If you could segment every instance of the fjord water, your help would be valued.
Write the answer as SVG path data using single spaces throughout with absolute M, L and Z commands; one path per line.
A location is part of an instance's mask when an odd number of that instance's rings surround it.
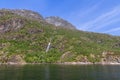
M 0 65 L 0 80 L 120 80 L 120 66 L 118 65 L 63 65 L 47 64 L 41 64 L 39 65 L 26 65 L 22 66 L 8 65 Z

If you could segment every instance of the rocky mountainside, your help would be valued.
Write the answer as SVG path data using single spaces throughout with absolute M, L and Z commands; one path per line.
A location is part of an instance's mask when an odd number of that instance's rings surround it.
M 17 15 L 28 19 L 34 20 L 41 21 L 45 23 L 46 22 L 55 26 L 57 26 L 69 29 L 76 29 L 75 26 L 72 25 L 72 24 L 65 20 L 59 17 L 54 16 L 48 17 L 45 18 L 45 20 L 42 16 L 42 15 L 39 14 L 39 13 L 31 11 L 32 10 L 28 10 L 22 9 L 23 10 L 16 9 L 10 10 L 12 9 L 1 9 L 0 12 L 0 16 L 2 16 L 6 14 L 7 14 L 7 12 L 11 14 Z
M 21 16 L 27 18 L 37 20 L 39 21 L 44 20 L 42 16 L 38 13 L 30 10 L 23 9 L 19 10 L 21 9 L 12 9 L 14 10 L 8 9 L 1 9 L 0 11 L 5 12 L 5 11 L 13 13 L 13 14 Z
M 25 19 L 20 17 L 21 16 L 18 16 L 8 11 L 6 11 L 0 10 L 0 32 L 1 34 L 9 31 L 14 31 L 18 29 L 23 27 L 25 23 Z
M 59 17 L 55 16 L 50 16 L 52 17 L 47 17 L 45 18 L 46 22 L 47 22 L 56 26 L 59 26 L 65 28 L 72 29 L 76 29 L 75 26 L 72 25 L 72 24 L 65 20 Z
M 48 62 L 46 63 L 65 62 L 113 62 L 120 63 L 120 37 L 103 34 L 89 32 L 85 32 L 78 30 L 76 30 L 73 26 L 71 29 L 71 25 L 67 22 L 57 17 L 57 20 L 58 24 L 55 21 L 56 25 L 46 22 L 44 18 L 39 14 L 38 13 L 27 10 L 15 10 L 3 9 L 1 10 L 0 11 L 0 63 L 27 63 L 43 63 Z M 70 25 L 70 26 L 65 28 L 61 27 L 63 25 Z M 48 52 L 46 52 L 46 48 L 47 48 L 50 44 Z M 59 27 L 56 26 L 60 24 Z

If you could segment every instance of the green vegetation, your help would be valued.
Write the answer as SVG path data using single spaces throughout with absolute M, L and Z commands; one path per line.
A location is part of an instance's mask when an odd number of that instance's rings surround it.
M 68 62 L 76 61 L 80 61 L 87 62 L 85 61 L 95 62 L 99 62 L 101 58 L 102 53 L 105 52 L 112 52 L 115 54 L 119 55 L 120 51 L 120 44 L 119 46 L 120 37 L 112 36 L 105 34 L 94 33 L 90 32 L 86 32 L 75 30 L 66 29 L 64 28 L 56 27 L 47 23 L 43 21 L 39 22 L 35 20 L 31 20 L 12 14 L 7 14 L 3 16 L 0 16 L 0 25 L 7 20 L 14 20 L 16 17 L 21 19 L 24 20 L 25 26 L 17 30 L 13 30 L 3 33 L 1 33 L 0 38 L 0 62 L 9 62 L 9 59 L 14 55 L 20 55 L 24 61 L 28 62 L 29 63 L 40 63 L 65 62 L 70 61 Z M 52 39 L 51 44 L 50 50 L 46 53 L 45 51 L 49 41 L 50 41 L 50 37 Z

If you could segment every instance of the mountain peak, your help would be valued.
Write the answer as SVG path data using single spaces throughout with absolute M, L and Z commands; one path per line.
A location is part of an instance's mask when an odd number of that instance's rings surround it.
M 46 17 L 45 19 L 47 23 L 57 26 L 60 26 L 64 28 L 72 29 L 76 29 L 75 26 L 72 25 L 72 24 L 65 20 L 57 16 L 49 16 L 51 17 Z

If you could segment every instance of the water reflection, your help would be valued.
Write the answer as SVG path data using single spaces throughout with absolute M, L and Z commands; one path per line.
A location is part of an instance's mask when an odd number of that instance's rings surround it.
M 0 68 L 0 80 L 120 80 L 120 66 L 115 66 L 105 65 L 107 66 L 99 65 L 55 65 L 44 64 L 40 65 L 31 65 L 19 66 L 15 66 L 1 65 Z
M 49 80 L 50 78 L 49 66 L 47 64 L 45 67 L 45 80 Z

